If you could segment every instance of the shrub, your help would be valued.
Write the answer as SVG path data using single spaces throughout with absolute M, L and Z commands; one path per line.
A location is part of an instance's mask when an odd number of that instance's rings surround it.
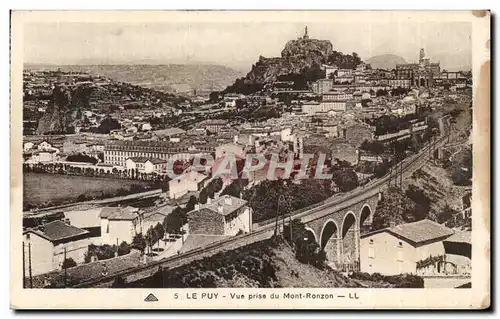
M 65 259 L 62 265 L 62 269 L 65 269 L 73 267 L 77 265 L 75 261 L 71 258 L 66 258 L 68 259 Z
M 130 253 L 130 246 L 124 241 L 119 245 L 118 250 L 118 255 L 120 256 L 125 255 Z
M 391 284 L 395 288 L 424 288 L 424 282 L 423 278 L 415 275 L 409 274 L 404 274 L 389 276 L 385 276 L 378 273 L 369 274 L 365 272 L 355 272 L 349 275 L 350 278 L 364 281 L 381 282 L 386 282 Z
M 470 180 L 472 176 L 471 175 L 470 171 L 463 170 L 461 167 L 454 166 L 456 167 L 452 167 L 452 171 L 451 176 L 453 183 L 458 186 L 466 186 L 471 185 L 471 181 Z
M 135 236 L 134 237 L 132 242 L 131 247 L 138 250 L 142 252 L 144 252 L 145 249 L 147 244 L 145 239 L 142 233 L 140 233 Z
M 126 288 L 126 283 L 125 279 L 121 276 L 117 276 L 119 277 L 116 277 L 111 287 L 112 288 Z

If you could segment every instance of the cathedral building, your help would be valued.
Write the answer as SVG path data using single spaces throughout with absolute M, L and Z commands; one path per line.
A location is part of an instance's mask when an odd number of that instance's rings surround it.
M 440 66 L 439 62 L 435 63 L 431 63 L 430 58 L 426 57 L 424 49 L 422 48 L 419 55 L 419 63 L 400 64 L 396 65 L 395 75 L 396 79 L 401 80 L 409 80 L 411 87 L 432 87 L 434 83 L 434 79 L 439 77 L 440 73 Z

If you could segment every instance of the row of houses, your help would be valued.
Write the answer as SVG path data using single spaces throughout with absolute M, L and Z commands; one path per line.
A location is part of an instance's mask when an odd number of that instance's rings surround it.
M 89 252 L 89 245 L 119 245 L 123 242 L 130 244 L 138 233 L 146 234 L 148 229 L 164 222 L 166 217 L 174 210 L 173 206 L 166 205 L 149 209 L 140 209 L 129 206 L 125 207 L 105 207 L 71 211 L 64 212 L 65 219 L 45 223 L 39 226 L 23 230 L 23 244 L 24 272 L 25 276 L 35 276 L 53 271 L 62 269 L 64 261 L 71 258 L 75 261 L 77 265 L 85 263 L 86 259 L 95 260 L 95 256 L 86 256 Z M 245 200 L 227 195 L 211 199 L 205 204 L 196 206 L 194 210 L 188 213 L 187 237 L 182 239 L 181 245 L 188 243 L 184 250 L 196 248 L 188 244 L 208 236 L 221 239 L 241 233 L 252 232 L 252 213 Z M 181 252 L 180 249 L 170 254 Z M 115 257 L 119 255 L 116 251 Z

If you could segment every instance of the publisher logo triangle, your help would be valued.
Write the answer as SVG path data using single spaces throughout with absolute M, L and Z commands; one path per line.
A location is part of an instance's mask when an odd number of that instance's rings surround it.
M 151 293 L 144 299 L 144 301 L 149 302 L 153 302 L 158 301 L 157 297 Z

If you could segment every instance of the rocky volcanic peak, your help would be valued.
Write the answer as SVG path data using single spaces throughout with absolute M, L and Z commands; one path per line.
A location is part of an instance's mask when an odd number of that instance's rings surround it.
M 39 121 L 37 132 L 39 134 L 56 133 L 62 133 L 67 131 L 69 127 L 69 123 L 71 123 L 73 119 L 70 110 L 70 106 L 72 99 L 72 95 L 70 89 L 64 86 L 57 85 L 52 92 L 52 97 L 45 113 Z
M 308 57 L 312 55 L 316 55 L 321 57 L 325 59 L 331 54 L 333 50 L 333 46 L 331 42 L 327 40 L 307 39 L 300 39 L 296 40 L 292 40 L 287 43 L 281 54 L 282 57 L 285 58 L 296 56 Z
M 300 74 L 304 69 L 319 68 L 322 64 L 326 62 L 333 50 L 333 46 L 331 42 L 327 40 L 303 39 L 292 40 L 287 43 L 281 53 L 281 57 L 267 58 L 260 56 L 258 62 L 253 66 L 251 71 L 247 75 L 245 79 L 245 83 L 254 84 L 259 84 L 276 81 L 279 76 L 290 74 Z

